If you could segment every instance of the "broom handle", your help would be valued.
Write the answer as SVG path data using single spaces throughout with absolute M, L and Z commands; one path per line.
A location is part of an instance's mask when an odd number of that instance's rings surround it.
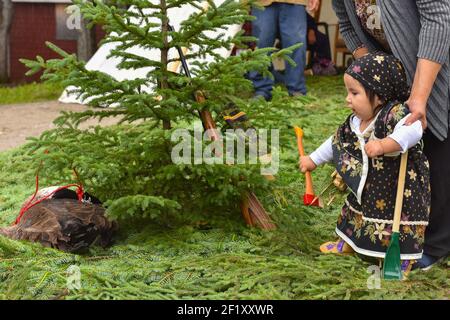
M 211 114 L 208 110 L 204 109 L 205 110 L 199 111 L 199 114 L 203 124 L 204 130 L 208 131 L 210 138 L 214 141 L 220 140 L 220 138 L 217 132 L 217 128 L 214 120 Z M 186 76 L 191 79 L 192 78 L 185 56 L 187 52 L 187 48 L 183 48 L 176 46 L 178 52 L 182 67 Z M 197 91 L 195 94 L 195 98 L 198 103 L 205 103 L 206 99 L 202 91 Z M 169 31 L 174 31 L 173 27 L 169 24 Z
M 406 171 L 407 165 L 408 151 L 402 154 L 401 159 L 398 182 L 396 200 L 395 205 L 394 216 L 393 227 L 392 232 L 398 233 L 400 228 L 401 214 L 403 203 L 404 190 L 405 182 Z

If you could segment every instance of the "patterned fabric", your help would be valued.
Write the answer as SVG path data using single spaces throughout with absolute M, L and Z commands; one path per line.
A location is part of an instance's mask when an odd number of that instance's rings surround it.
M 297 5 L 302 5 L 306 6 L 308 2 L 308 0 L 259 0 L 258 3 L 263 6 L 268 6 L 272 4 L 273 3 L 285 3 Z
M 361 202 L 361 197 L 360 186 L 365 184 L 361 177 L 368 175 L 367 174 L 363 175 L 363 166 L 364 162 L 360 140 L 357 135 L 353 133 L 350 125 L 351 117 L 350 115 L 345 124 L 339 127 L 333 139 L 333 162 L 339 175 L 341 176 L 346 184 L 357 199 Z M 370 137 L 366 136 L 366 140 Z
M 442 142 L 447 138 L 449 125 L 450 95 L 450 57 L 449 53 L 450 43 L 450 1 L 443 1 L 411 0 L 407 1 L 393 0 L 383 0 L 377 2 L 381 12 L 383 27 L 393 53 L 402 63 L 406 71 L 409 83 L 413 83 L 419 57 L 442 64 L 442 68 L 435 81 L 428 103 L 427 111 L 428 131 Z M 348 48 L 351 52 L 363 45 L 371 51 L 382 50 L 381 45 L 365 32 L 361 26 L 361 22 L 356 13 L 355 0 L 332 0 L 332 6 L 339 20 L 340 30 Z M 445 209 L 449 206 L 438 203 L 433 206 L 435 212 L 440 210 L 435 208 L 442 208 L 446 215 L 449 211 Z M 427 21 L 426 28 L 422 29 L 421 21 Z M 439 146 L 436 150 L 436 154 L 441 150 Z M 438 183 L 445 184 L 444 179 Z M 423 36 L 425 30 L 427 37 Z M 439 223 L 443 220 L 438 218 Z
M 370 53 L 354 61 L 345 72 L 363 84 L 364 88 L 369 88 L 386 101 L 398 100 L 403 102 L 407 100 L 409 96 L 409 88 L 404 69 L 400 61 L 393 56 L 380 52 L 373 53 Z
M 397 123 L 410 112 L 404 105 L 397 102 L 392 102 L 383 107 L 364 136 L 355 133 L 351 123 L 351 115 L 337 131 L 333 140 L 333 148 L 334 164 L 337 170 L 351 190 L 339 216 L 336 231 L 355 251 L 361 254 L 376 257 L 383 258 L 391 237 L 400 159 L 400 153 L 381 156 L 371 159 L 365 154 L 364 146 L 369 140 L 385 138 L 392 133 Z M 422 142 L 409 149 L 400 232 L 401 260 L 412 259 L 417 259 L 421 257 L 425 231 L 430 210 L 430 195 L 429 164 L 422 150 Z
M 381 19 L 381 13 L 376 0 L 355 0 L 356 14 L 360 20 L 361 24 L 365 31 L 375 39 L 387 52 L 391 52 L 390 47 L 388 43 L 382 26 Z

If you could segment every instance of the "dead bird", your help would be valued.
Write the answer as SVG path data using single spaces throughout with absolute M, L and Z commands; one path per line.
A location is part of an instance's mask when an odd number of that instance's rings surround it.
M 98 200 L 88 194 L 84 194 L 83 201 L 79 201 L 75 192 L 69 189 L 65 189 L 57 192 L 50 198 L 42 201 L 25 211 L 18 223 L 13 226 L 5 228 L 0 228 L 0 234 L 15 240 L 26 240 L 34 242 L 39 242 L 44 246 L 58 249 L 64 251 L 74 253 L 80 253 L 87 250 L 91 245 L 99 245 L 105 248 L 112 243 L 112 239 L 114 234 L 117 229 L 117 223 L 106 218 L 104 208 Z M 48 190 L 44 190 L 41 194 L 48 194 Z

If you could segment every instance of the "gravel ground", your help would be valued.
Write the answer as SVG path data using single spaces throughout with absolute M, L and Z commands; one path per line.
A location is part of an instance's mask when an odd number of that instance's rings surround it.
M 45 131 L 55 127 L 53 122 L 59 115 L 60 111 L 82 111 L 88 108 L 85 106 L 74 104 L 64 104 L 57 101 L 48 101 L 48 102 L 8 105 L 4 105 L 0 106 L 0 152 L 17 147 L 25 143 L 27 137 L 38 136 Z M 100 124 L 105 126 L 117 123 L 118 119 L 104 119 Z M 98 124 L 98 120 L 90 120 L 79 127 L 84 128 L 89 126 Z

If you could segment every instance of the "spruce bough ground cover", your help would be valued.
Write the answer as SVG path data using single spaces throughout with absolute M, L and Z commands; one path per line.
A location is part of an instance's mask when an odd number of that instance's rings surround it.
M 300 197 L 304 191 L 303 177 L 297 169 L 298 156 L 292 125 L 300 125 L 305 130 L 305 151 L 310 152 L 332 133 L 349 112 L 343 105 L 345 91 L 341 76 L 308 78 L 310 94 L 307 98 L 289 99 L 283 90 L 277 89 L 274 102 L 286 108 L 276 108 L 260 117 L 247 110 L 257 127 L 280 127 L 281 153 L 280 170 L 272 191 L 258 193 L 259 197 L 278 224 L 278 229 L 271 233 L 245 227 L 240 212 L 220 218 L 220 213 L 211 213 L 212 220 L 164 223 L 132 220 L 122 225 L 115 245 L 108 249 L 94 248 L 86 255 L 72 255 L 32 244 L 0 238 L 0 298 L 5 299 L 265 299 L 442 299 L 450 296 L 450 269 L 440 266 L 426 273 L 414 271 L 406 282 L 381 282 L 381 289 L 368 289 L 367 285 L 369 264 L 356 257 L 324 256 L 317 249 L 322 242 L 334 239 L 335 221 L 340 209 L 344 195 L 339 194 L 327 209 L 305 208 Z M 22 148 L 0 154 L 0 225 L 8 225 L 13 221 L 26 197 L 34 191 L 34 169 Z M 81 290 L 66 291 L 67 270 L 72 264 L 81 268 Z M 331 166 L 324 166 L 313 173 L 316 192 L 330 182 Z M 41 187 L 54 183 L 43 178 Z

